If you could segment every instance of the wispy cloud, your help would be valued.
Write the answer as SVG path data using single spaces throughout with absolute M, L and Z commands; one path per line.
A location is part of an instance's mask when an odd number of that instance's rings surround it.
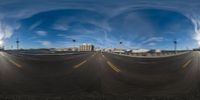
M 47 32 L 45 31 L 39 30 L 41 31 L 37 31 L 36 34 L 40 36 L 46 36 L 47 34 Z
M 43 21 L 38 21 L 34 23 L 29 27 L 29 30 L 32 30 L 39 26 L 42 22 Z
M 1 20 L 0 22 L 0 40 L 3 40 L 11 37 L 13 33 L 14 29 L 10 26 L 5 23 L 4 24 Z
M 151 46 L 155 46 L 157 44 L 153 42 L 148 43 L 147 45 Z
M 46 47 L 51 45 L 52 43 L 49 41 L 45 40 L 41 40 L 39 41 L 38 41 L 41 45 L 46 46 Z
M 192 21 L 194 25 L 194 35 L 193 36 L 195 37 L 193 37 L 197 42 L 199 46 L 200 44 L 200 20 L 198 19 L 192 19 Z
M 133 1 L 129 0 L 125 2 L 117 2 L 110 0 L 112 1 L 107 2 L 99 0 L 95 1 L 88 0 L 88 1 L 84 3 L 80 0 L 69 1 L 57 0 L 56 1 L 40 0 L 15 0 L 9 1 L 3 0 L 0 4 L 0 19 L 7 18 L 9 19 L 6 19 L 13 22 L 7 23 L 5 24 L 6 28 L 2 29 L 0 29 L 0 39 L 10 38 L 14 32 L 15 28 L 11 24 L 17 21 L 21 22 L 20 21 L 20 20 L 42 12 L 50 11 L 60 9 L 80 9 L 84 10 L 93 11 L 102 14 L 106 14 L 104 19 L 100 21 L 89 20 L 90 15 L 89 17 L 88 15 L 88 20 L 85 21 L 99 27 L 103 30 L 107 32 L 110 32 L 113 28 L 114 27 L 110 26 L 109 21 L 114 17 L 122 14 L 128 12 L 138 9 L 145 8 L 152 8 L 165 9 L 169 9 L 173 11 L 180 12 L 184 14 L 187 13 L 195 13 L 198 17 L 199 11 L 199 4 L 198 0 L 188 4 L 188 0 L 182 0 L 180 3 L 180 0 L 174 1 L 167 1 L 169 0 L 158 2 L 158 0 L 150 2 L 147 0 L 135 0 Z M 109 45 L 117 45 L 119 40 L 110 37 L 108 38 L 104 38 L 104 39 L 97 36 L 96 36 L 95 40 L 102 44 L 106 43 Z M 193 22 L 195 26 L 195 34 L 194 39 L 199 42 L 198 43 L 200 46 L 200 37 L 199 24 L 200 22 L 198 21 L 200 18 L 194 20 Z M 165 39 L 161 37 L 153 37 L 141 42 L 144 44 L 155 42 L 153 43 L 165 41 Z M 69 30 L 70 26 L 68 24 L 64 25 L 59 24 L 54 26 L 54 29 L 58 30 L 65 31 Z M 33 30 L 39 26 L 39 25 L 43 22 L 39 21 L 37 22 L 33 22 L 33 23 L 29 28 L 29 30 Z M 84 37 L 91 39 L 94 39 L 93 36 L 78 36 L 77 39 Z M 85 33 L 94 33 L 97 31 L 89 30 L 84 30 Z M 47 34 L 43 32 L 39 32 L 38 35 L 42 36 L 46 36 Z M 130 46 L 132 44 L 128 42 L 124 42 L 124 45 Z M 52 43 L 48 42 L 45 43 L 43 40 L 43 44 L 50 44 Z M 41 6 L 37 3 L 45 4 L 45 6 Z M 128 27 L 132 28 L 132 24 Z M 75 38 L 77 36 L 75 36 L 71 38 Z M 10 9 L 12 8 L 17 8 L 15 9 Z M 81 31 L 83 32 L 83 30 L 80 30 L 81 33 Z M 130 23 L 129 21 L 126 22 Z M 144 26 L 141 27 L 144 28 Z M 192 9 L 187 9 L 190 8 Z M 129 25 L 125 26 L 126 27 Z
M 145 44 L 151 42 L 159 42 L 164 41 L 164 38 L 162 37 L 150 37 L 152 38 L 148 38 L 148 39 L 143 41 L 142 44 Z
M 5 41 L 0 40 L 0 47 L 3 46 L 4 42 Z
M 55 25 L 54 24 L 53 29 L 63 31 L 67 31 L 68 30 L 68 26 L 66 25 L 62 25 L 56 24 L 58 25 Z

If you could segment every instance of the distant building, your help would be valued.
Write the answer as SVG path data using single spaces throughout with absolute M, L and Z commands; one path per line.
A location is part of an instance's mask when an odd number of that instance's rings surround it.
M 134 49 L 133 48 L 132 53 L 146 53 L 150 51 L 147 49 Z
M 200 51 L 200 48 L 196 48 L 194 49 L 192 50 L 194 51 Z
M 125 49 L 115 48 L 114 48 L 112 52 L 117 53 L 125 53 Z
M 163 52 L 159 49 L 152 49 L 148 52 L 151 53 L 160 53 Z
M 112 48 L 104 48 L 104 50 L 102 51 L 107 52 L 113 52 L 115 50 Z
M 82 43 L 84 44 L 80 45 L 79 50 L 80 51 L 94 51 L 94 46 L 90 44 Z
M 50 49 L 53 51 L 78 51 L 78 48 L 53 48 L 55 49 Z
M 98 47 L 99 48 L 95 48 L 94 51 L 103 51 L 103 49 Z
M 0 51 L 3 51 L 4 50 L 4 46 L 2 46 L 1 48 L 0 46 Z

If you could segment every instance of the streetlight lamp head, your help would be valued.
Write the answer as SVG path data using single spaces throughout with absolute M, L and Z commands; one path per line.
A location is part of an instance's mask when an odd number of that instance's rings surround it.
M 175 39 L 174 44 L 177 44 L 177 41 Z

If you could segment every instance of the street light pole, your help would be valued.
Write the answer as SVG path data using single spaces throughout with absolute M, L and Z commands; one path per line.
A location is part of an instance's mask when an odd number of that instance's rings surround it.
M 119 42 L 120 46 L 121 50 L 123 48 L 121 46 L 123 42 Z
M 177 52 L 177 40 L 174 40 L 174 51 L 176 55 Z
M 11 51 L 13 49 L 13 45 L 11 45 Z
M 119 42 L 120 46 L 121 51 L 122 50 L 122 46 L 121 46 L 123 42 Z M 121 52 L 120 53 L 121 55 Z
M 16 42 L 17 48 L 18 51 L 19 49 L 19 44 L 20 42 L 18 38 L 17 38 Z
M 75 50 L 75 44 L 76 40 L 74 39 L 72 40 L 74 44 L 74 52 Z

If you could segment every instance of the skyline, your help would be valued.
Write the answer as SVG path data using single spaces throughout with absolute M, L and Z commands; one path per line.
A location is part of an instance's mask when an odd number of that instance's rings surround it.
M 58 48 L 73 47 L 74 43 L 72 41 L 73 39 L 77 40 L 76 45 L 83 43 L 90 43 L 101 48 L 120 48 L 119 42 L 123 42 L 122 48 L 136 48 L 159 49 L 173 49 L 174 46 L 173 41 L 178 40 L 178 49 L 195 48 L 199 47 L 200 43 L 199 26 L 199 22 L 197 10 L 193 9 L 192 11 L 183 8 L 185 1 L 181 2 L 163 1 L 158 4 L 156 2 L 151 2 L 146 1 L 141 2 L 137 0 L 133 1 L 127 1 L 123 3 L 109 1 L 109 5 L 107 1 L 98 1 L 94 2 L 89 0 L 84 2 L 78 0 L 74 1 L 56 1 L 56 3 L 53 1 L 49 2 L 45 0 L 43 1 L 21 1 L 15 0 L 11 2 L 3 1 L 0 8 L 1 12 L 0 13 L 0 45 L 5 45 L 7 49 L 16 46 L 16 39 L 19 38 L 20 42 L 20 48 Z M 38 6 L 37 3 L 42 3 L 46 6 Z M 193 4 L 188 4 L 186 8 L 194 6 Z M 148 2 L 148 6 L 144 4 Z M 16 7 L 18 9 L 11 9 Z

